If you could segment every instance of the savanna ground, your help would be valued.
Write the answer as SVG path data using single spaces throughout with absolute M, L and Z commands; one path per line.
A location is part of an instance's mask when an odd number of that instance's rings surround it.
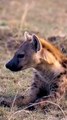
M 55 40 L 54 38 L 53 43 L 57 46 L 65 53 L 67 54 L 67 12 L 67 0 L 10 0 L 0 0 L 0 95 L 11 96 L 15 96 L 16 98 L 16 94 L 23 94 L 26 89 L 30 86 L 32 77 L 33 75 L 33 70 L 31 69 L 23 71 L 24 72 L 13 73 L 6 69 L 5 66 L 6 62 L 11 58 L 18 46 L 17 43 L 18 45 L 21 41 L 22 40 L 24 31 L 28 30 L 30 32 L 36 33 L 42 37 L 47 38 L 50 36 L 55 36 L 57 35 L 57 39 Z M 61 111 L 56 107 L 58 106 L 53 105 L 53 108 L 49 107 L 42 110 L 39 107 L 37 110 L 31 111 L 27 111 L 23 110 L 23 111 L 19 113 L 18 111 L 11 119 L 12 120 L 67 120 L 67 100 L 63 100 L 62 102 L 62 106 L 61 106 L 66 117 L 65 119 Z M 13 107 L 11 109 L 9 108 L 0 107 L 0 120 L 9 120 L 9 119 L 13 114 L 14 112 L 18 110 L 17 108 Z M 60 40 L 59 35 L 62 36 Z

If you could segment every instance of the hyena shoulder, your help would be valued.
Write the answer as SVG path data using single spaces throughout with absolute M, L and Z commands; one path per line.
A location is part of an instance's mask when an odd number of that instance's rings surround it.
M 36 86 L 39 86 L 41 89 L 42 91 L 42 87 L 43 89 L 44 91 L 45 89 L 46 88 L 47 91 L 47 93 L 52 91 L 53 88 L 54 91 L 58 91 L 59 94 L 59 92 L 62 93 L 59 91 L 63 91 L 63 92 L 67 90 L 67 57 L 57 48 L 49 42 L 43 39 L 39 38 L 39 42 L 40 41 L 42 46 L 41 55 L 43 62 L 37 66 L 37 74 L 34 75 L 36 76 L 34 81 L 39 84 Z M 44 84 L 44 80 L 45 81 L 46 87 L 45 87 L 44 88 L 43 85 L 45 86 Z M 52 68 L 54 71 L 55 72 L 52 72 Z M 48 87 L 51 86 L 51 88 Z M 46 54 L 45 52 L 46 50 Z M 46 55 L 46 59 L 45 57 Z M 50 65 L 51 64 L 53 65 Z

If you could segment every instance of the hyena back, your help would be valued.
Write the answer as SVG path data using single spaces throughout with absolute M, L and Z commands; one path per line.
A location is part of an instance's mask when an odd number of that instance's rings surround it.
M 66 57 L 54 46 L 50 43 L 43 39 L 42 39 L 35 35 L 30 35 L 29 33 L 25 32 L 24 37 L 24 41 L 19 48 L 12 59 L 6 64 L 6 68 L 10 69 L 9 70 L 17 72 L 18 71 L 26 69 L 32 67 L 35 69 L 35 73 L 34 77 L 33 82 L 31 85 L 30 89 L 28 90 L 24 96 L 19 96 L 15 101 L 15 105 L 19 106 L 26 105 L 30 103 L 32 103 L 36 101 L 40 98 L 40 99 L 44 97 L 42 96 L 45 96 L 45 101 L 47 100 L 61 98 L 64 96 L 67 89 L 67 57 Z M 1 102 L 3 103 L 0 104 L 6 104 L 7 106 L 7 99 Z M 10 101 L 8 101 L 9 107 L 12 103 L 12 100 Z

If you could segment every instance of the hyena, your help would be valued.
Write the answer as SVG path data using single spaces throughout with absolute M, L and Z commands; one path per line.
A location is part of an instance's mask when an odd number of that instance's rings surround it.
M 67 85 L 67 57 L 62 54 L 56 47 L 47 41 L 43 39 L 38 37 L 37 35 L 33 34 L 31 35 L 27 32 L 24 33 L 24 38 L 23 42 L 16 52 L 12 59 L 6 64 L 6 68 L 14 72 L 23 71 L 24 69 L 31 68 L 31 67 L 35 69 L 34 77 L 33 82 L 31 85 L 30 89 L 28 89 L 28 90 L 24 96 L 18 96 L 16 99 L 14 104 L 18 106 L 26 105 L 30 105 L 29 104 L 37 101 L 38 100 L 43 100 L 40 98 L 43 98 L 46 104 L 46 100 L 55 100 L 60 99 L 60 100 L 66 95 Z M 11 106 L 11 105 L 13 101 L 11 100 L 5 99 L 0 103 L 6 105 Z

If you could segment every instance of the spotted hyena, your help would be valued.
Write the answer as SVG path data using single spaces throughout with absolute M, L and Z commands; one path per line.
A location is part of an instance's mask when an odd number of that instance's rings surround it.
M 35 69 L 35 72 L 33 82 L 31 85 L 30 89 L 28 89 L 28 90 L 24 96 L 20 96 L 16 98 L 15 103 L 15 105 L 20 106 L 24 105 L 28 105 L 30 103 L 36 102 L 37 100 L 41 100 L 42 97 L 45 101 L 46 103 L 46 100 L 57 100 L 57 98 L 60 99 L 64 96 L 67 89 L 67 58 L 53 45 L 47 41 L 43 39 L 38 37 L 37 35 L 33 34 L 31 35 L 27 32 L 25 32 L 24 35 L 24 41 L 20 46 L 11 60 L 6 64 L 6 68 L 12 71 L 17 72 L 22 70 L 23 71 L 24 69 L 31 68 L 31 67 Z M 10 106 L 12 104 L 12 100 L 10 101 L 6 99 L 5 99 L 0 103 Z

